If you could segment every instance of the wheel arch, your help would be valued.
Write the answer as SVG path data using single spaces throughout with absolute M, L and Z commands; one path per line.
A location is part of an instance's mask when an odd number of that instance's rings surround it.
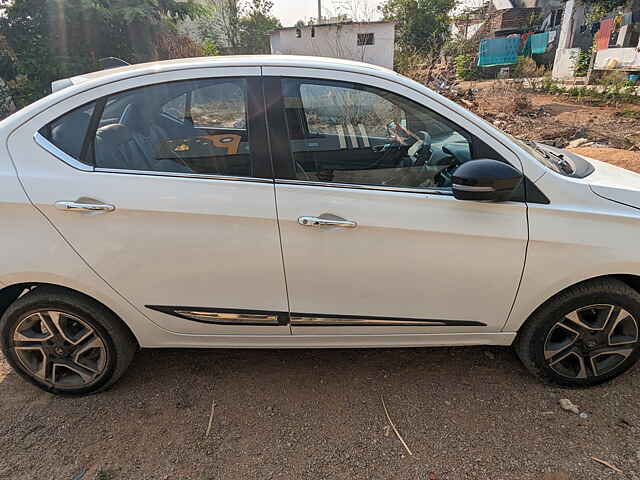
M 582 284 L 598 280 L 602 280 L 613 279 L 621 281 L 640 294 L 640 275 L 630 274 L 606 274 L 604 275 L 598 275 L 570 284 L 556 292 L 537 305 L 523 320 L 519 322 L 515 319 L 510 318 L 502 331 L 521 331 L 522 328 L 537 311 L 554 298 L 568 290 Z
M 65 291 L 72 294 L 84 297 L 108 310 L 129 332 L 139 348 L 140 344 L 137 336 L 129 324 L 125 321 L 111 308 L 103 302 L 88 294 L 72 288 L 58 284 L 42 282 L 24 282 L 6 286 L 0 289 L 0 317 L 4 314 L 7 309 L 20 297 L 38 288 L 45 287 L 51 287 Z

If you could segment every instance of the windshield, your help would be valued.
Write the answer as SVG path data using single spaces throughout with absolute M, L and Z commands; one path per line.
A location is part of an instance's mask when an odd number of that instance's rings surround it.
M 583 178 L 589 175 L 595 170 L 592 164 L 580 156 L 567 151 L 539 143 L 529 140 L 518 139 L 512 136 L 511 138 L 521 147 L 537 160 L 548 168 L 559 174 L 570 177 L 577 178 Z

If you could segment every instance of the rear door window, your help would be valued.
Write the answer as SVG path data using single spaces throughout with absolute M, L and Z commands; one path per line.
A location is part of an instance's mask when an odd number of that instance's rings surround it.
M 73 110 L 45 126 L 40 132 L 54 145 L 71 157 L 99 169 L 164 173 L 178 173 L 246 177 L 256 176 L 254 162 L 249 142 L 250 134 L 247 119 L 247 80 L 240 78 L 220 78 L 189 80 L 151 85 L 114 94 Z M 87 135 L 92 136 L 85 142 Z
M 41 134 L 54 145 L 63 152 L 77 160 L 81 160 L 82 149 L 84 141 L 88 131 L 96 103 L 91 103 L 77 108 L 58 118 L 41 129 L 39 133 Z

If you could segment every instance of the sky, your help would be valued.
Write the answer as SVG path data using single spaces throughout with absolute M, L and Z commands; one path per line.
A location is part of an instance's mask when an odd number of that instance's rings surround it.
M 300 19 L 307 21 L 311 17 L 317 17 L 317 0 L 272 0 L 274 4 L 272 12 L 281 22 L 285 26 L 292 26 Z M 322 0 L 323 16 L 332 16 L 338 13 L 346 13 L 353 18 L 352 12 L 356 12 L 356 17 L 370 16 L 369 20 L 376 20 L 380 18 L 375 8 L 384 0 Z M 369 15 L 366 14 L 368 10 Z

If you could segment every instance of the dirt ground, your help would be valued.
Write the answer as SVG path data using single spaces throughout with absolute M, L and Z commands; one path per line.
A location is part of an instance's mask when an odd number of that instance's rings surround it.
M 462 348 L 342 350 L 151 350 L 141 352 L 122 381 L 103 394 L 79 398 L 53 397 L 23 382 L 1 362 L 0 372 L 0 478 L 23 479 L 271 479 L 533 479 L 542 480 L 640 478 L 640 412 L 637 399 L 640 386 L 640 369 L 635 369 L 606 386 L 583 390 L 567 390 L 543 385 L 526 373 L 509 348 Z M 410 457 L 388 426 L 380 396 L 384 399 L 390 416 L 414 455 Z M 589 415 L 586 419 L 560 409 L 557 402 L 567 397 Z M 624 471 L 620 474 L 592 459 L 596 457 Z M 213 400 L 215 405 L 210 435 L 206 435 Z
M 477 479 L 594 480 L 610 478 L 640 480 L 640 366 L 607 385 L 586 390 L 569 390 L 543 385 L 526 372 L 509 348 L 468 348 L 338 350 L 152 350 L 139 352 L 127 375 L 108 392 L 81 398 L 53 397 L 20 380 L 0 355 L 0 479 L 68 480 L 151 479 L 191 480 L 278 479 Z M 575 149 L 577 153 L 611 162 L 640 172 L 640 153 L 632 147 L 640 128 L 637 106 L 578 106 L 567 99 L 545 95 L 530 95 L 522 112 L 505 114 L 510 105 L 489 101 L 475 108 L 494 108 L 482 114 L 512 133 L 563 145 L 582 136 L 599 145 L 617 146 L 619 150 L 590 146 Z M 409 455 L 388 425 L 381 399 L 385 400 L 389 415 L 414 455 Z M 579 406 L 586 419 L 562 410 L 557 402 L 566 397 Z M 213 401 L 214 405 L 210 434 L 206 436 Z
M 558 147 L 566 147 L 573 139 L 584 138 L 600 147 L 610 147 L 636 151 L 640 150 L 640 104 L 590 104 L 580 103 L 565 95 L 552 95 L 528 92 L 501 84 L 493 84 L 482 88 L 458 92 L 461 97 L 453 99 L 474 111 L 500 128 L 514 136 L 538 141 Z
M 580 155 L 599 160 L 604 161 L 617 166 L 640 173 L 640 151 L 630 151 L 621 149 L 609 148 L 578 147 L 569 149 L 571 151 Z

